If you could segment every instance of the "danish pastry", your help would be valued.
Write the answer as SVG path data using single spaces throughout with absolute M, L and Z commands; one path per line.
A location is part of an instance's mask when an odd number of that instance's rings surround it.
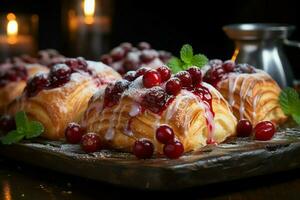
M 40 72 L 48 72 L 48 68 L 39 64 L 15 64 L 5 63 L 0 66 L 0 113 L 4 112 L 8 104 L 10 103 L 16 98 L 21 95 L 26 85 L 26 83 L 27 79 Z
M 163 153 L 163 145 L 156 139 L 156 131 L 162 125 L 167 125 L 175 132 L 175 139 L 179 141 L 183 144 L 185 152 L 197 149 L 211 143 L 218 143 L 223 142 L 226 138 L 235 134 L 235 129 L 237 121 L 231 111 L 227 102 L 215 88 L 208 84 L 201 81 L 201 71 L 197 68 L 191 68 L 187 71 L 182 71 L 172 77 L 170 71 L 167 67 L 163 66 L 156 69 L 142 68 L 136 72 L 135 77 L 129 80 L 124 79 L 108 85 L 107 87 L 100 90 L 91 98 L 88 108 L 81 123 L 84 128 L 89 132 L 97 133 L 108 148 L 129 152 L 133 152 L 133 146 L 136 141 L 147 139 L 152 143 L 157 153 Z
M 255 68 L 247 64 L 240 64 L 236 65 L 233 61 L 229 61 L 223 62 L 219 60 L 212 60 L 208 69 L 204 76 L 204 80 L 216 87 L 229 103 L 232 108 L 233 112 L 238 119 L 247 119 L 251 121 L 253 125 L 254 125 L 261 121 L 271 121 L 278 124 L 284 122 L 287 118 L 282 111 L 278 102 L 278 98 L 281 90 L 275 81 L 265 72 Z
M 18 111 L 22 110 L 26 112 L 29 117 L 42 123 L 45 127 L 45 131 L 42 136 L 45 138 L 56 140 L 64 137 L 64 132 L 68 124 L 69 123 L 78 121 L 87 107 L 88 102 L 91 97 L 99 88 L 103 87 L 107 84 L 121 78 L 119 74 L 109 67 L 99 62 L 86 61 L 81 58 L 76 59 L 68 59 L 63 63 L 54 65 L 51 69 L 49 73 L 42 73 L 35 76 L 29 80 L 25 89 L 21 97 L 10 105 L 8 110 L 8 114 L 13 115 Z

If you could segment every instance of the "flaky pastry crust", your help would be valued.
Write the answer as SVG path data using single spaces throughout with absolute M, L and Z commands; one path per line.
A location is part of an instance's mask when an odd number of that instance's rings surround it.
M 257 124 L 259 122 L 268 120 L 280 125 L 282 123 L 288 118 L 284 114 L 280 107 L 278 99 L 281 90 L 277 84 L 269 75 L 262 71 L 258 70 L 257 69 L 257 73 L 249 74 L 234 74 L 236 73 L 229 74 L 228 78 L 219 82 L 218 85 L 218 89 L 223 96 L 227 99 L 229 103 L 232 108 L 234 115 L 239 119 L 247 119 L 251 121 L 253 125 Z
M 208 84 L 204 83 L 205 87 L 209 88 L 213 98 L 212 102 L 212 106 L 215 117 L 207 116 L 209 114 L 204 103 L 187 90 L 182 90 L 173 101 L 161 115 L 155 114 L 147 109 L 141 112 L 137 112 L 141 109 L 137 103 L 128 95 L 124 94 L 118 104 L 112 107 L 103 107 L 104 95 L 104 89 L 100 90 L 91 100 L 81 124 L 86 128 L 88 132 L 93 132 L 97 133 L 108 148 L 115 149 L 128 152 L 132 152 L 132 148 L 135 141 L 141 139 L 148 139 L 154 144 L 156 153 L 162 153 L 163 149 L 163 145 L 158 142 L 155 137 L 156 129 L 163 124 L 167 124 L 173 129 L 177 139 L 179 139 L 184 146 L 185 152 L 197 149 L 207 145 L 208 139 L 217 143 L 223 142 L 228 137 L 235 135 L 235 128 L 237 121 L 231 111 L 227 102 L 217 90 Z M 211 131 L 209 126 L 212 126 Z
M 42 136 L 42 137 L 53 140 L 64 138 L 64 132 L 69 122 L 78 122 L 86 109 L 90 98 L 99 88 L 104 87 L 108 83 L 121 78 L 119 74 L 109 67 L 101 63 L 93 62 L 88 62 L 89 68 L 95 71 L 100 79 L 99 83 L 99 78 L 96 80 L 85 73 L 75 73 L 71 75 L 71 80 L 63 86 L 56 88 L 47 90 L 43 90 L 33 97 L 28 98 L 25 94 L 19 99 L 10 105 L 9 110 L 9 114 L 15 114 L 17 111 L 24 110 L 31 119 L 39 121 L 44 125 L 45 131 Z
M 16 82 L 11 82 L 6 85 L 2 87 L 0 87 L 0 113 L 4 113 L 6 111 L 6 107 L 14 100 L 21 95 L 23 91 L 26 86 L 26 82 L 25 80 L 21 80 Z M 48 68 L 42 65 L 36 64 L 26 64 L 25 66 L 27 70 L 28 74 L 28 78 L 29 78 L 40 72 L 47 72 L 49 71 Z

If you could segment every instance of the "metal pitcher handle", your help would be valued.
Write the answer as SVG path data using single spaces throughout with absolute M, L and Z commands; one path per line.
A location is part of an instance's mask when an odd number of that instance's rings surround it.
M 288 46 L 300 48 L 300 42 L 288 40 L 289 39 L 285 39 L 284 42 L 284 44 Z

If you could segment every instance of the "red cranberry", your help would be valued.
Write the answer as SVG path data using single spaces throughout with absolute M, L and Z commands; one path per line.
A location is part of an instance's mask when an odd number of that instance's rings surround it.
M 239 121 L 236 128 L 237 136 L 242 137 L 247 137 L 251 135 L 252 131 L 252 125 L 250 121 L 246 119 L 243 119 Z
M 173 129 L 166 125 L 163 125 L 159 127 L 156 131 L 156 138 L 159 142 L 163 144 L 167 144 L 171 142 L 171 144 L 174 140 L 175 135 L 174 134 Z
M 128 90 L 128 88 L 130 84 L 130 82 L 126 80 L 118 80 L 120 81 L 116 81 L 114 86 L 112 92 L 116 94 L 119 93 L 117 94 L 122 94 L 127 88 Z
M 19 80 L 18 79 L 18 77 L 15 71 L 13 70 L 9 70 L 6 75 L 7 79 L 12 82 Z
M 141 50 L 150 49 L 151 47 L 151 45 L 149 43 L 145 42 L 141 42 L 138 44 L 138 48 Z
M 27 78 L 27 69 L 22 65 L 16 65 L 14 66 L 9 68 L 4 71 L 0 74 L 0 81 L 1 86 L 5 86 L 7 83 L 12 82 L 23 80 L 26 80 Z
M 174 95 L 174 96 L 178 94 L 181 90 L 181 84 L 179 79 L 177 78 L 171 78 L 168 82 L 167 80 L 166 87 L 166 92 L 170 95 Z
M 124 79 L 128 80 L 129 81 L 134 81 L 136 78 L 136 72 L 134 71 L 129 71 L 124 75 Z
M 95 152 L 101 149 L 102 147 L 101 141 L 99 136 L 95 133 L 88 133 L 84 135 L 83 134 L 81 141 L 81 146 L 83 150 L 87 153 L 90 153 Z
M 140 159 L 144 159 L 151 158 L 153 154 L 154 150 L 154 145 L 150 142 L 152 141 L 147 140 L 143 139 L 145 140 L 139 140 L 134 143 L 133 149 L 133 153 L 136 157 Z
M 152 50 L 143 50 L 140 56 L 141 61 L 145 63 L 148 63 L 152 61 L 156 58 L 158 57 L 158 53 L 156 51 Z
M 153 70 L 150 70 L 146 72 L 145 73 L 143 77 L 143 84 L 146 88 L 150 88 L 158 85 L 161 83 L 161 79 L 160 75 L 157 71 Z
M 159 57 L 162 62 L 166 63 L 172 58 L 172 54 L 168 52 L 164 51 L 159 51 L 158 54 L 159 52 Z
M 123 63 L 123 68 L 124 66 L 125 70 L 134 70 L 138 67 L 139 63 L 139 62 L 138 60 L 126 58 Z
M 164 107 L 167 101 L 167 95 L 162 88 L 156 87 L 149 89 L 143 98 L 141 105 L 144 107 L 155 113 L 159 113 Z
M 216 66 L 224 64 L 223 63 L 223 61 L 219 59 L 213 59 L 209 61 L 209 65 L 213 67 Z
M 78 65 L 82 67 L 83 68 L 87 68 L 88 66 L 88 64 L 86 60 L 82 57 L 77 57 L 76 60 L 77 58 Z
M 102 55 L 100 59 L 101 61 L 102 62 L 107 65 L 111 65 L 113 62 L 113 60 L 111 56 L 109 55 L 103 55 L 103 57 Z
M 7 133 L 12 130 L 15 130 L 16 128 L 16 126 L 15 121 L 13 117 L 8 115 L 4 115 L 0 117 L 0 131 L 3 133 Z
M 72 72 L 70 68 L 65 64 L 57 64 L 51 69 L 49 77 L 50 78 L 51 86 L 52 87 L 59 87 L 63 85 L 69 81 Z
M 34 76 L 31 80 L 28 81 L 26 91 L 28 97 L 32 97 L 38 94 L 40 91 L 49 87 L 50 83 L 49 78 L 48 80 L 47 74 L 43 73 L 42 74 L 38 74 Z
M 66 129 L 65 134 L 66 140 L 69 142 L 67 143 L 76 144 L 80 143 L 81 140 L 84 133 L 84 131 L 79 124 L 75 123 L 70 123 Z
M 202 73 L 200 69 L 201 68 L 196 67 L 192 67 L 187 70 L 191 76 L 193 83 L 195 86 L 202 82 Z
M 79 57 L 75 59 L 77 63 L 76 67 L 70 66 L 68 66 L 72 69 L 73 73 L 75 71 L 82 70 L 80 71 L 89 72 L 87 73 L 92 74 L 92 71 L 88 69 L 88 64 L 84 58 L 83 57 Z
M 223 78 L 225 73 L 222 67 L 223 66 L 216 66 L 218 67 L 213 67 L 207 71 L 207 72 L 204 77 L 204 81 L 209 83 L 215 87 L 217 87 L 217 85 L 222 79 Z
M 238 64 L 237 66 L 237 70 L 242 73 L 249 73 L 249 74 L 254 72 L 254 68 L 248 64 Z
M 165 156 L 171 159 L 176 159 L 180 157 L 184 152 L 184 148 L 183 144 L 179 141 L 174 141 L 171 143 L 169 143 L 165 145 L 163 149 L 164 153 Z
M 13 76 L 15 76 L 15 77 L 11 77 L 11 81 L 26 80 L 27 78 L 27 69 L 22 65 L 16 65 L 18 66 L 14 66 L 10 71 L 14 72 L 13 73 Z
M 190 74 L 186 71 L 180 71 L 182 72 L 178 72 L 175 76 L 175 77 L 179 78 L 181 82 L 181 86 L 187 88 L 191 87 L 192 85 L 192 79 Z
M 255 139 L 264 141 L 269 140 L 272 138 L 275 133 L 276 129 L 273 123 L 269 121 L 264 121 L 259 123 L 255 126 L 254 131 Z
M 65 61 L 64 63 L 72 69 L 76 69 L 78 67 L 78 63 L 76 59 L 75 58 L 71 58 L 66 60 Z
M 152 69 L 147 67 L 141 67 L 143 68 L 139 68 L 136 72 L 136 77 L 138 77 L 144 75 L 145 73 L 146 72 Z
M 114 48 L 111 52 L 111 57 L 112 57 L 114 61 L 118 61 L 124 58 L 125 54 L 125 53 L 124 49 L 120 48 L 121 47 L 118 47 Z
M 162 82 L 164 82 L 170 79 L 171 75 L 171 70 L 166 66 L 162 66 L 158 68 L 157 71 L 160 75 Z
M 233 72 L 235 68 L 235 62 L 231 60 L 227 60 L 229 61 L 225 61 L 222 66 L 222 67 L 225 71 L 226 72 Z
M 116 84 L 113 85 L 108 85 L 105 90 L 104 105 L 110 107 L 116 105 L 119 101 L 121 97 L 123 92 L 129 87 L 130 83 L 128 80 L 120 80 L 114 83 Z
M 133 46 L 132 45 L 131 43 L 125 42 L 123 43 L 121 43 L 120 46 L 122 48 L 127 52 L 131 50 Z

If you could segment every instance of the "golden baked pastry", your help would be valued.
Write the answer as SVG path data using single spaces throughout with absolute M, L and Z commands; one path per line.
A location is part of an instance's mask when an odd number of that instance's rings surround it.
M 45 131 L 42 136 L 44 138 L 56 140 L 64 137 L 64 132 L 69 122 L 77 122 L 81 117 L 84 111 L 86 110 L 88 102 L 92 95 L 100 88 L 120 78 L 120 75 L 109 67 L 99 62 L 86 61 L 80 58 L 81 59 L 68 59 L 62 64 L 57 64 L 51 68 L 50 73 L 46 73 L 35 76 L 29 81 L 22 97 L 10 105 L 8 114 L 13 115 L 18 111 L 22 110 L 25 111 L 30 118 L 41 122 L 45 126 Z
M 227 137 L 235 135 L 235 129 L 237 121 L 231 111 L 227 102 L 217 90 L 209 84 L 200 82 L 193 86 L 191 77 L 187 71 L 180 72 L 173 77 L 167 76 L 167 78 L 153 79 L 153 74 L 168 70 L 165 66 L 163 70 L 157 69 L 157 71 L 148 69 L 148 71 L 142 69 L 137 71 L 134 78 L 129 78 L 117 81 L 115 84 L 111 84 L 97 92 L 92 98 L 82 121 L 82 126 L 86 128 L 87 132 L 93 132 L 99 135 L 106 147 L 128 152 L 132 152 L 135 141 L 146 139 L 153 143 L 156 153 L 163 153 L 163 144 L 157 141 L 156 136 L 156 129 L 162 125 L 167 125 L 174 130 L 176 140 L 178 140 L 183 144 L 185 152 L 197 149 L 211 143 L 219 143 L 224 141 Z M 178 89 L 175 82 L 179 83 L 180 85 Z M 164 74 L 160 77 L 166 77 Z M 189 80 L 185 79 L 186 75 Z
M 265 72 L 246 64 L 237 65 L 231 61 L 224 62 L 217 60 L 210 61 L 210 68 L 206 73 L 203 80 L 215 86 L 226 99 L 231 107 L 235 116 L 239 119 L 247 119 L 251 121 L 254 126 L 261 121 L 271 121 L 277 124 L 284 122 L 287 118 L 284 114 L 279 104 L 278 99 L 281 90 L 275 81 Z
M 21 95 L 26 85 L 26 83 L 27 79 L 40 72 L 49 72 L 48 68 L 39 64 L 15 64 L 5 63 L 7 64 L 2 64 L 0 67 L 0 113 L 4 113 L 6 108 L 9 103 L 10 103 L 16 98 Z

